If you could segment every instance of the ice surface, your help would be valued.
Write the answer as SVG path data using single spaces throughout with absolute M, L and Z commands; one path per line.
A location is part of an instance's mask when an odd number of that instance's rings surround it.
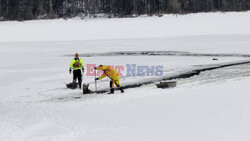
M 45 20 L 21 22 L 0 22 L 0 29 L 0 128 L 0 140 L 7 141 L 64 141 L 80 141 L 84 140 L 91 141 L 108 141 L 117 140 L 136 141 L 140 140 L 149 141 L 157 140 L 164 141 L 168 140 L 173 141 L 246 141 L 250 140 L 249 85 L 250 80 L 249 65 L 236 66 L 202 73 L 198 76 L 183 80 L 177 80 L 177 87 L 173 89 L 157 89 L 154 84 L 126 90 L 124 95 L 118 92 L 114 95 L 82 95 L 80 89 L 70 90 L 65 88 L 65 84 L 71 81 L 72 76 L 68 74 L 68 66 L 75 52 L 82 54 L 133 51 L 170 51 L 207 54 L 250 54 L 250 27 L 249 12 L 229 13 L 206 13 L 183 15 L 166 15 L 162 17 L 148 17 L 117 19 L 62 20 Z M 83 57 L 84 64 L 95 64 L 124 65 L 128 64 L 147 65 L 164 65 L 164 76 L 207 65 L 226 63 L 237 61 L 249 60 L 249 58 L 232 56 L 226 57 L 217 57 L 217 61 L 213 61 L 214 56 L 95 56 L 93 57 Z M 142 81 L 151 77 L 128 77 L 124 76 L 120 78 L 122 84 Z M 90 88 L 94 88 L 94 77 L 83 75 L 84 83 L 90 83 Z M 108 88 L 109 79 L 98 81 L 98 88 Z

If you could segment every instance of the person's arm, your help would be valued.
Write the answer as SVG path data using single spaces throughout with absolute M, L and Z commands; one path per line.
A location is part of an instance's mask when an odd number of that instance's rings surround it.
M 100 77 L 99 76 L 97 80 L 100 80 L 107 76 L 104 72 Z

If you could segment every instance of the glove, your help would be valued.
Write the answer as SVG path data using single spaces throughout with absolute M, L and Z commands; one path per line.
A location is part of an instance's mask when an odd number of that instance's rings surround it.
M 94 67 L 94 70 L 98 69 L 96 68 L 98 67 Z
M 82 68 L 82 72 L 84 72 L 84 68 Z
M 99 80 L 97 79 L 99 78 L 95 78 L 95 81 Z
M 71 75 L 72 70 L 70 68 L 69 72 Z

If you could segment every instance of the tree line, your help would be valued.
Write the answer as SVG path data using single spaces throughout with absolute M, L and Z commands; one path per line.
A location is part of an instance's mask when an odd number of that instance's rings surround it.
M 86 16 L 95 16 L 98 14 L 104 14 L 109 17 L 124 17 L 140 15 L 145 14 L 152 15 L 156 14 L 173 13 L 177 13 L 181 14 L 197 12 L 224 11 L 244 11 L 250 9 L 250 0 L 0 0 L 0 20 L 25 20 L 40 19 L 65 18 L 69 18 L 77 16 L 85 17 Z

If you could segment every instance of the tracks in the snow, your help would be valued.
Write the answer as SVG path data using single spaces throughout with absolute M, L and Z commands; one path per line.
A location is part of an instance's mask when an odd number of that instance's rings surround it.
M 167 76 L 166 76 L 152 80 L 145 80 L 142 82 L 136 82 L 132 84 L 124 85 L 124 89 L 135 88 L 140 87 L 144 85 L 148 85 L 153 84 L 157 82 L 171 80 L 178 80 L 181 84 L 198 83 L 206 83 L 210 81 L 212 82 L 233 78 L 245 76 L 250 76 L 250 60 L 246 60 L 248 61 L 242 61 L 227 63 L 210 65 L 206 65 L 202 66 L 202 65 L 195 67 L 191 70 L 185 71 L 181 73 L 176 73 L 175 75 Z M 70 95 L 66 96 L 64 96 L 57 98 L 53 99 L 56 101 L 65 101 L 80 100 L 84 97 L 80 95 L 74 96 L 76 95 Z M 100 90 L 96 92 L 96 94 L 100 94 L 107 93 L 108 89 L 103 89 L 105 90 Z M 94 95 L 89 95 L 88 98 L 93 98 Z M 184 78 L 189 78 L 187 79 Z
M 203 57 L 245 57 L 250 58 L 250 55 L 248 54 L 221 54 L 203 53 L 194 53 L 179 51 L 125 51 L 121 52 L 114 52 L 98 53 L 94 53 L 78 54 L 82 57 L 94 57 L 117 56 L 186 56 Z M 71 55 L 65 55 L 68 56 L 73 56 Z
M 124 85 L 124 89 L 133 88 L 142 87 L 140 86 L 152 84 L 157 82 L 171 80 L 177 79 L 181 79 L 188 78 L 193 76 L 198 75 L 202 72 L 214 70 L 223 68 L 235 66 L 239 65 L 250 64 L 250 60 L 246 61 L 243 61 L 227 63 L 211 65 L 207 66 L 200 66 L 195 69 L 185 72 L 170 76 L 164 76 L 164 77 L 152 80 L 144 81 L 139 83 Z M 100 90 L 95 93 L 104 93 L 108 91 L 109 90 Z
M 81 57 L 99 57 L 120 56 L 184 56 L 203 57 L 241 57 L 250 58 L 250 54 L 221 54 L 203 53 L 205 54 L 199 53 L 194 53 L 178 51 L 126 51 L 124 52 L 114 52 L 100 53 L 96 53 L 80 54 Z M 170 76 L 165 76 L 157 78 L 155 78 L 151 80 L 145 80 L 142 82 L 137 82 L 129 84 L 122 86 L 125 88 L 124 89 L 140 87 L 144 85 L 147 85 L 162 81 L 172 80 L 177 79 L 181 79 L 188 78 L 193 76 L 198 75 L 202 72 L 214 70 L 218 69 L 223 68 L 240 65 L 249 64 L 250 64 L 250 60 L 246 60 L 248 61 L 242 61 L 226 63 L 221 64 L 207 65 L 202 65 L 195 67 L 191 70 L 183 71 L 184 72 L 174 74 Z M 103 89 L 105 90 L 100 90 L 95 93 L 104 93 L 108 91 L 108 90 Z M 70 55 L 65 55 L 68 56 L 72 56 Z
M 198 75 L 202 72 L 207 71 L 223 68 L 228 67 L 235 66 L 239 65 L 250 64 L 250 61 L 244 61 L 240 62 L 229 63 L 217 65 L 206 66 L 196 69 L 186 72 L 172 76 L 166 77 L 164 77 L 161 79 L 145 82 L 140 83 L 135 85 L 127 85 L 123 87 L 127 88 L 131 88 L 140 87 L 140 86 L 150 84 L 161 81 L 165 81 L 169 80 L 178 79 L 188 78 L 193 76 Z

